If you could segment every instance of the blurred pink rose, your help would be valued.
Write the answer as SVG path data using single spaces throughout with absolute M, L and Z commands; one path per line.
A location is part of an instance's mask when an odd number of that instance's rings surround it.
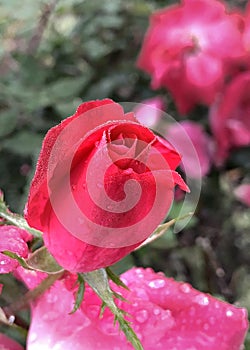
M 195 178 L 199 178 L 206 175 L 209 172 L 211 164 L 211 153 L 212 143 L 211 139 L 208 134 L 204 131 L 202 126 L 194 122 L 190 121 L 184 121 L 177 124 L 173 124 L 168 128 L 166 136 L 169 140 L 175 147 L 182 156 L 182 161 L 181 166 L 185 172 L 188 177 Z
M 170 90 L 181 114 L 189 112 L 198 102 L 209 106 L 214 100 L 215 96 L 224 84 L 225 77 L 229 74 L 233 66 L 245 56 L 239 24 L 234 15 L 228 14 L 225 3 L 215 0 L 182 0 L 181 4 L 171 6 L 156 12 L 151 16 L 149 29 L 146 34 L 138 62 L 138 67 L 150 74 L 152 78 L 152 87 L 156 89 L 162 86 Z
M 217 145 L 217 149 L 215 153 L 215 161 L 217 165 L 222 165 L 229 155 L 230 150 L 234 147 L 246 146 L 250 145 L 250 72 L 245 72 L 240 74 L 235 78 L 232 81 L 226 88 L 224 92 L 216 103 L 210 108 L 210 123 Z
M 246 205 L 250 207 L 250 184 L 242 184 L 235 188 L 234 193 L 237 199 Z
M 118 305 L 132 316 L 128 318 L 141 341 L 145 350 L 154 350 L 158 349 L 179 350 L 239 350 L 243 343 L 248 325 L 247 316 L 245 309 L 239 308 L 216 299 L 208 294 L 204 294 L 194 289 L 188 283 L 181 283 L 165 277 L 162 273 L 155 273 L 152 269 L 133 268 L 122 275 L 122 279 L 129 286 L 130 292 L 113 285 L 115 290 L 120 292 L 129 302 L 116 301 Z M 99 317 L 101 302 L 90 288 L 86 287 L 85 296 L 80 310 L 69 316 L 69 312 L 73 306 L 74 300 L 72 291 L 65 288 L 65 283 L 61 280 L 55 283 L 39 300 L 33 307 L 31 328 L 28 337 L 27 350 L 83 350 L 129 350 L 133 347 L 127 342 L 123 333 L 119 331 L 118 326 L 113 324 L 113 315 L 106 309 L 102 318 Z
M 245 14 L 244 18 L 245 22 L 243 33 L 243 42 L 245 49 L 246 50 L 248 55 L 248 60 L 250 56 L 250 3 L 248 3 Z
M 142 101 L 134 110 L 134 112 L 136 117 L 139 121 L 142 124 L 148 127 L 152 127 L 159 122 L 162 114 L 162 112 L 165 108 L 165 104 L 163 98 L 159 96 Z
M 1 236 L 0 244 L 0 273 L 8 273 L 16 269 L 19 265 L 18 261 L 4 255 L 1 252 L 6 251 L 10 251 L 16 254 L 21 257 L 27 257 L 28 253 L 28 247 L 26 242 L 31 239 L 31 235 L 26 231 L 17 227 L 9 225 L 0 226 L 0 238 Z
M 24 350 L 24 348 L 18 343 L 4 334 L 0 333 L 0 350 Z

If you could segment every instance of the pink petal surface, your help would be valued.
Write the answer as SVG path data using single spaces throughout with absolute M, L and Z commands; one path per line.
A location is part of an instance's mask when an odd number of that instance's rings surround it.
M 237 199 L 246 205 L 250 207 L 250 184 L 242 184 L 235 188 L 234 193 Z
M 163 98 L 159 96 L 153 98 L 142 101 L 135 109 L 134 112 L 136 117 L 139 121 L 141 123 L 149 128 L 153 126 L 159 122 L 162 114 L 162 112 L 165 108 L 165 104 Z
M 165 349 L 172 350 L 240 350 L 244 340 L 248 325 L 246 310 L 221 301 L 207 294 L 202 293 L 194 289 L 188 283 L 181 283 L 165 277 L 162 273 L 155 273 L 152 269 L 133 268 L 122 275 L 122 279 L 129 287 L 131 291 L 126 291 L 115 286 L 112 287 L 121 293 L 130 303 L 118 301 L 119 306 L 129 313 L 132 326 L 141 340 L 145 350 Z M 72 309 L 74 299 L 71 290 L 66 289 L 63 281 L 59 281 L 46 292 L 33 307 L 31 327 L 29 333 L 27 350 L 40 350 L 44 349 L 57 350 L 93 350 L 97 349 L 110 350 L 128 350 L 132 348 L 118 328 L 113 326 L 113 317 L 108 309 L 104 313 L 103 318 L 99 318 L 100 306 L 100 301 L 90 288 L 86 288 L 84 301 L 80 309 L 72 315 L 67 314 Z
M 211 128 L 216 142 L 215 162 L 217 165 L 221 165 L 225 162 L 229 155 L 231 150 L 236 147 L 246 146 L 250 146 L 250 73 L 247 71 L 236 76 L 226 87 L 224 91 L 216 102 L 211 106 L 209 115 Z
M 181 114 L 189 112 L 197 103 L 207 105 L 211 104 L 222 87 L 225 80 L 232 73 L 232 69 L 246 59 L 246 52 L 243 46 L 241 29 L 239 25 L 243 20 L 239 13 L 236 21 L 236 15 L 230 14 L 224 2 L 215 0 L 184 0 L 178 5 L 170 6 L 154 13 L 151 17 L 149 28 L 145 36 L 141 52 L 137 61 L 137 66 L 151 75 L 153 88 L 165 87 L 171 92 Z
M 24 348 L 18 343 L 4 334 L 0 333 L 0 350 L 24 350 Z
M 210 138 L 207 133 L 203 130 L 202 126 L 194 122 L 190 121 L 184 121 L 177 124 L 173 124 L 169 126 L 166 137 L 175 145 L 175 147 L 182 156 L 182 161 L 181 166 L 184 170 L 187 176 L 194 178 L 199 178 L 208 174 L 211 164 L 211 150 L 212 142 Z
M 27 257 L 28 253 L 28 247 L 26 242 L 30 239 L 30 234 L 26 231 L 17 227 L 9 225 L 0 226 L 0 273 L 8 273 L 14 270 L 19 264 L 17 261 L 2 254 L 1 252 L 6 250 L 15 253 L 21 257 Z

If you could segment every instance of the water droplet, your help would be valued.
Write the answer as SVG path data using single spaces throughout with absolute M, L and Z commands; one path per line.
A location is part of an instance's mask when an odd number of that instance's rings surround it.
M 207 296 L 200 294 L 201 295 L 197 295 L 195 298 L 195 301 L 200 305 L 205 306 L 209 304 L 209 300 Z
M 189 284 L 185 283 L 184 283 L 182 284 L 181 284 L 179 288 L 180 288 L 180 290 L 184 293 L 189 293 L 191 290 L 191 288 Z
M 136 319 L 139 323 L 143 323 L 147 321 L 148 317 L 148 311 L 146 310 L 140 310 L 136 313 L 135 317 Z
M 171 321 L 175 321 L 172 319 L 172 315 L 170 310 L 163 310 L 165 311 L 161 313 L 161 317 L 160 317 L 162 321 L 166 320 L 167 319 L 171 319 Z M 171 322 L 169 322 L 168 326 L 170 326 Z
M 149 287 L 156 289 L 161 288 L 163 288 L 165 285 L 165 280 L 161 279 L 157 279 L 149 282 Z
M 72 185 L 72 190 L 75 191 L 77 187 L 76 185 Z
M 103 186 L 104 185 L 100 182 L 99 182 L 95 185 L 99 188 L 102 188 Z
M 142 278 L 144 277 L 144 275 L 141 269 L 137 269 L 135 270 L 137 277 Z
M 35 332 L 31 332 L 30 334 L 29 332 L 29 341 L 31 342 L 35 342 L 37 338 L 37 334 Z
M 48 311 L 50 312 L 46 312 L 43 316 L 43 320 L 48 321 L 52 321 L 56 319 L 57 317 L 58 319 L 58 312 L 54 311 Z
M 161 310 L 157 308 L 156 307 L 153 311 L 153 314 L 157 316 L 158 315 L 160 314 Z
M 55 294 L 51 292 L 52 293 L 48 293 L 46 297 L 48 303 L 54 303 L 58 300 L 58 296 Z
M 227 310 L 226 313 L 227 318 L 228 317 L 232 317 L 233 315 L 233 311 L 231 310 Z
M 7 262 L 6 260 L 2 260 L 1 262 L 0 260 L 0 265 L 4 265 L 8 263 Z

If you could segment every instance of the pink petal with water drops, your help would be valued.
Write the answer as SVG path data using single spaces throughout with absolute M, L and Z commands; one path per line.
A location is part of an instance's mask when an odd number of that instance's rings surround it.
M 28 253 L 28 247 L 26 241 L 30 239 L 30 234 L 24 230 L 17 227 L 8 225 L 3 225 L 5 226 L 0 226 L 0 252 L 6 251 L 10 251 L 16 254 L 21 257 L 27 257 Z M 0 273 L 8 273 L 14 270 L 19 264 L 17 261 L 4 255 L 4 254 L 0 253 Z
M 130 292 L 113 285 L 113 289 L 120 292 L 129 302 L 117 301 L 118 306 L 123 309 L 131 315 L 128 319 L 143 345 L 144 350 L 161 350 L 165 349 L 172 350 L 239 350 L 243 344 L 248 325 L 246 310 L 221 301 L 207 294 L 202 293 L 192 288 L 189 284 L 177 282 L 170 278 L 166 278 L 162 273 L 155 273 L 152 269 L 133 268 L 122 275 L 122 279 L 129 286 Z M 118 327 L 113 325 L 113 317 L 110 311 L 106 309 L 102 318 L 99 318 L 101 302 L 90 288 L 86 288 L 84 300 L 80 309 L 72 315 L 68 314 L 72 308 L 74 300 L 72 291 L 65 288 L 64 281 L 58 281 L 49 291 L 45 293 L 33 307 L 31 327 L 29 333 L 27 350 L 41 350 L 45 349 L 56 350 L 94 350 L 98 349 L 107 350 L 133 350 L 132 346 L 127 341 L 123 333 L 119 331 Z M 76 276 L 72 276 L 73 282 Z

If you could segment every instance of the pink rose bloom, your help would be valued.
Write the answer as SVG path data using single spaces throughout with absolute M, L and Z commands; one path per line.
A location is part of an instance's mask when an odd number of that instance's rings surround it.
M 192 288 L 189 284 L 177 282 L 170 278 L 166 278 L 162 273 L 156 273 L 151 269 L 133 268 L 122 275 L 122 279 L 129 286 L 130 292 L 113 285 L 113 289 L 120 292 L 129 302 L 116 301 L 118 305 L 131 315 L 128 319 L 140 339 L 145 350 L 161 350 L 165 349 L 172 350 L 239 350 L 242 346 L 248 326 L 246 310 L 221 301 L 207 294 L 202 293 Z M 81 307 L 76 313 L 69 315 L 74 303 L 72 291 L 65 288 L 63 280 L 57 282 L 33 305 L 31 326 L 28 334 L 27 350 L 42 350 L 46 349 L 55 350 L 94 350 L 98 349 L 107 350 L 128 350 L 133 348 L 125 338 L 124 334 L 119 331 L 118 325 L 114 326 L 113 321 L 113 315 L 106 309 L 102 318 L 99 317 L 101 302 L 91 289 L 87 285 L 84 300 Z
M 175 147 L 182 156 L 182 161 L 181 166 L 185 172 L 188 177 L 195 178 L 199 178 L 208 174 L 211 164 L 211 150 L 212 142 L 208 134 L 204 131 L 202 126 L 194 122 L 190 121 L 184 121 L 179 123 L 173 124 L 169 126 L 166 136 L 169 140 Z
M 247 206 L 249 206 L 250 208 L 250 184 L 241 184 L 243 185 L 239 185 L 234 191 L 234 193 L 237 199 Z
M 134 110 L 135 115 L 137 119 L 138 119 L 140 123 L 150 128 L 157 124 L 160 120 L 163 112 L 162 112 L 165 108 L 165 104 L 163 98 L 159 96 L 152 98 L 142 101 Z
M 17 227 L 9 225 L 0 226 L 0 235 L 1 239 L 0 240 L 0 273 L 7 273 L 11 272 L 17 268 L 20 264 L 16 260 L 12 259 L 1 253 L 1 252 L 6 251 L 10 251 L 16 254 L 21 257 L 26 258 L 28 255 L 28 247 L 26 242 L 31 239 L 31 235 L 26 231 Z
M 215 153 L 215 161 L 217 165 L 222 165 L 229 155 L 231 149 L 235 147 L 248 146 L 250 145 L 250 72 L 244 72 L 235 77 L 230 84 L 226 87 L 224 92 L 216 102 L 210 109 L 210 120 L 211 128 L 217 143 L 217 149 Z
M 232 68 L 245 54 L 242 42 L 242 38 L 239 26 L 239 21 L 235 21 L 235 15 L 228 14 L 225 3 L 215 0 L 183 0 L 180 5 L 174 5 L 158 11 L 151 16 L 149 29 L 146 34 L 137 65 L 152 76 L 152 88 L 166 87 L 171 92 L 181 114 L 189 112 L 198 102 L 209 106 L 214 100 L 215 96 L 224 84 L 225 77 L 230 73 Z
M 18 343 L 4 334 L 0 333 L 0 350 L 24 350 L 24 348 Z

